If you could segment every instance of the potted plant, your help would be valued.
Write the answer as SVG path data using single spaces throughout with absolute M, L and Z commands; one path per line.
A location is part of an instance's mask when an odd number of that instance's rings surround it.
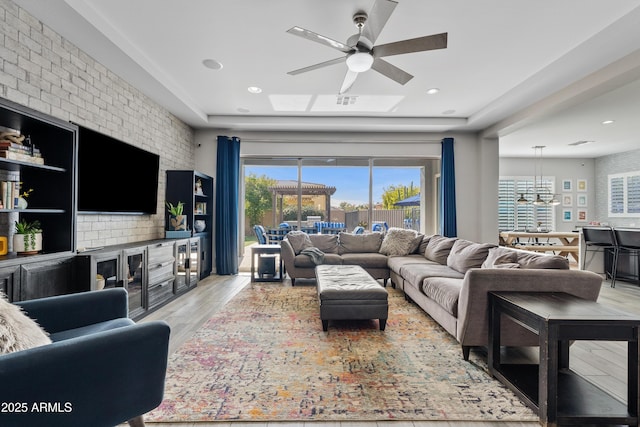
M 167 207 L 170 215 L 170 221 L 169 226 L 171 230 L 187 230 L 187 218 L 183 213 L 184 203 L 179 201 L 175 206 L 170 202 L 166 202 Z
M 23 254 L 31 254 L 36 253 L 42 250 L 42 229 L 39 221 L 35 220 L 30 222 L 23 218 L 19 221 L 15 221 L 15 233 L 13 237 L 13 248 L 15 252 Z

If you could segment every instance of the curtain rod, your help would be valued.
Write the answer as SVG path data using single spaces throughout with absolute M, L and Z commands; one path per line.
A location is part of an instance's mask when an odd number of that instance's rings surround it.
M 262 139 L 244 138 L 240 137 L 241 142 L 260 143 L 300 143 L 304 144 L 313 143 L 324 143 L 335 144 L 339 143 L 360 144 L 369 144 L 367 145 L 376 144 L 440 144 L 442 140 L 413 140 L 409 141 L 397 140 L 356 140 L 348 139 L 326 140 L 321 139 L 317 140 L 304 138 L 297 140 L 271 139 Z

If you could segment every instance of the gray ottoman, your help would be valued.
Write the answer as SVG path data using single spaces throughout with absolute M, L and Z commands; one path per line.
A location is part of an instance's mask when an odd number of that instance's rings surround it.
M 354 265 L 318 265 L 315 270 L 320 307 L 320 316 L 324 331 L 328 330 L 329 320 L 368 319 L 379 319 L 380 330 L 384 330 L 388 316 L 388 295 L 387 290 L 365 271 L 362 267 Z

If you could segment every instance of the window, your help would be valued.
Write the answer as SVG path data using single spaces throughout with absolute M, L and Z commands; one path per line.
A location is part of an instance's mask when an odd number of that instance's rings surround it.
M 608 175 L 608 185 L 609 193 L 608 202 L 609 216 L 616 217 L 636 217 L 640 216 L 640 171 L 626 173 Z
M 499 231 L 522 230 L 535 230 L 539 229 L 547 231 L 554 229 L 555 219 L 555 210 L 552 205 L 546 205 L 538 206 L 531 203 L 535 196 L 533 179 L 530 177 L 502 177 L 499 181 L 498 220 Z M 554 181 L 549 178 L 544 178 L 542 182 L 538 182 L 538 186 L 541 185 L 546 188 L 554 188 Z M 525 204 L 517 203 L 522 196 L 530 201 Z

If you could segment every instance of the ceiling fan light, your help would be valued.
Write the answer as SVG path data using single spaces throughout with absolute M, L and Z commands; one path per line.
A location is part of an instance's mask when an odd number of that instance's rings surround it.
M 347 66 L 350 71 L 358 73 L 368 71 L 371 67 L 373 63 L 374 59 L 372 55 L 368 53 L 364 52 L 357 52 L 347 57 L 346 62 Z

